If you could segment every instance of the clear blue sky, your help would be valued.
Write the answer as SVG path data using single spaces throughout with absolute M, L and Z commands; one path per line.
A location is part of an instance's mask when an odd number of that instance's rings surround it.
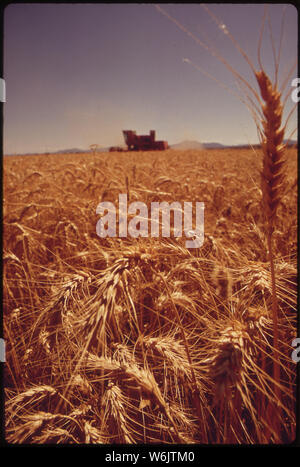
M 122 129 L 132 129 L 145 134 L 151 129 L 157 130 L 157 139 L 165 139 L 172 145 L 185 139 L 230 144 L 257 142 L 256 128 L 248 111 L 238 99 L 182 59 L 187 58 L 232 88 L 238 90 L 232 76 L 227 69 L 151 4 L 11 4 L 4 11 L 4 75 L 7 101 L 4 105 L 4 154 L 51 151 L 73 147 L 86 148 L 93 143 L 105 146 L 123 144 Z M 202 40 L 210 40 L 231 65 L 253 83 L 249 69 L 230 41 L 199 4 L 160 4 L 166 11 Z M 264 7 L 260 4 L 209 4 L 209 8 L 220 18 L 257 66 L 257 46 Z M 283 78 L 297 57 L 297 10 L 289 4 L 286 10 L 285 26 L 281 57 L 280 77 Z M 275 44 L 278 48 L 283 5 L 270 4 L 269 9 Z M 273 73 L 273 59 L 267 27 L 263 41 L 262 58 L 266 71 Z M 291 129 L 296 127 L 296 114 L 291 122 Z M 290 98 L 286 110 L 291 108 Z M 296 69 L 290 80 L 296 76 Z

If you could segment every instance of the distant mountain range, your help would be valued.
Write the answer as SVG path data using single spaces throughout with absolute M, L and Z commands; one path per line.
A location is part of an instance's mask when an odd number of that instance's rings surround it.
M 183 150 L 186 149 L 200 149 L 217 148 L 221 148 L 225 147 L 225 146 L 219 143 L 213 143 L 215 142 L 209 143 L 201 143 L 197 141 L 193 140 L 186 140 L 179 143 L 169 146 L 173 149 Z
M 186 140 L 179 143 L 169 146 L 173 149 L 179 150 L 190 149 L 211 149 L 234 148 L 245 148 L 251 146 L 248 144 L 228 145 L 224 145 L 220 143 L 215 142 L 205 143 L 201 143 L 197 141 L 191 140 Z M 297 145 L 297 141 L 296 140 L 293 140 L 289 141 L 288 146 L 292 146 Z M 251 145 L 255 147 L 260 146 L 261 145 L 257 144 L 255 145 Z M 288 141 L 286 140 L 283 142 L 285 143 Z
M 89 152 L 89 150 L 87 150 L 76 148 L 69 148 L 71 149 L 60 150 L 53 152 L 56 153 L 80 153 Z
M 212 149 L 233 148 L 245 148 L 251 146 L 248 144 L 230 145 L 226 145 L 216 142 L 202 143 L 198 141 L 194 140 L 185 140 L 175 144 L 170 145 L 171 149 L 179 150 L 196 149 L 200 150 L 203 149 Z M 66 153 L 89 152 L 89 151 L 74 148 L 69 150 L 69 149 L 62 151 L 57 151 L 57 153 Z M 98 148 L 97 152 L 105 152 L 109 151 L 109 147 L 105 147 L 101 148 Z M 297 145 L 297 141 L 292 139 L 289 143 L 289 146 Z M 256 147 L 260 145 L 252 145 Z M 287 140 L 284 141 L 287 142 Z
M 186 140 L 169 146 L 172 149 L 178 150 L 197 149 L 199 150 L 204 149 L 211 149 L 234 148 L 246 148 L 250 147 L 250 144 L 228 145 L 224 145 L 220 143 L 215 142 L 205 143 L 201 143 L 197 141 L 193 140 Z M 47 152 L 44 154 L 57 154 L 80 153 L 84 153 L 93 152 L 89 149 L 69 148 L 69 149 Z M 99 147 L 96 152 L 108 152 L 110 147 Z M 297 140 L 290 140 L 288 145 L 289 147 L 293 146 L 297 146 Z M 27 155 L 40 154 L 42 153 L 27 153 L 21 155 Z M 259 144 L 256 144 L 252 147 L 259 147 Z M 288 140 L 283 140 L 285 144 Z

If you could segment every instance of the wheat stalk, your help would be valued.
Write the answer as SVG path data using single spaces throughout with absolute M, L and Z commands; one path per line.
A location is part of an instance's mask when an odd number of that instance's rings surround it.
M 39 385 L 41 386 L 36 386 L 29 389 L 17 395 L 9 400 L 6 404 L 6 408 L 10 411 L 16 406 L 26 405 L 27 403 L 40 402 L 45 398 L 50 396 L 50 397 L 58 394 L 56 389 L 50 386 L 46 385 Z
M 107 389 L 104 394 L 102 402 L 103 412 L 103 423 L 108 425 L 110 418 L 112 424 L 117 425 L 118 439 L 126 443 L 132 444 L 134 443 L 134 439 L 132 431 L 129 426 L 127 413 L 125 404 L 126 400 L 120 388 L 116 385 L 110 382 Z
M 255 73 L 263 101 L 262 106 L 263 118 L 261 122 L 262 126 L 260 132 L 263 155 L 263 169 L 261 173 L 261 184 L 263 196 L 263 202 L 267 231 L 266 233 L 269 253 L 269 257 L 271 273 L 272 293 L 272 310 L 274 342 L 274 369 L 275 391 L 278 401 L 280 400 L 280 390 L 278 385 L 280 378 L 280 362 L 278 336 L 278 305 L 276 285 L 276 277 L 274 263 L 274 258 L 272 236 L 279 204 L 285 189 L 285 178 L 284 174 L 286 161 L 284 157 L 286 146 L 283 142 L 285 130 L 285 127 L 281 127 L 283 112 L 283 106 L 281 102 L 281 94 L 276 87 L 276 83 L 273 85 L 263 69 Z

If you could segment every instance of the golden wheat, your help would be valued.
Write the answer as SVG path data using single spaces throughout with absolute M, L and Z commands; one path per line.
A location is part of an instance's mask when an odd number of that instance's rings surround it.
M 258 93 L 230 68 L 257 101 L 252 111 L 260 132 L 263 155 L 263 165 L 252 149 L 196 150 L 117 154 L 47 155 L 4 158 L 4 328 L 7 345 L 7 364 L 5 370 L 6 404 L 6 440 L 11 443 L 70 443 L 74 444 L 149 443 L 217 443 L 258 444 L 292 442 L 296 428 L 295 393 L 295 366 L 290 357 L 290 345 L 296 334 L 297 195 L 293 189 L 297 164 L 296 149 L 285 147 L 282 93 L 261 67 L 258 71 L 247 58 L 258 85 Z M 182 238 L 99 238 L 96 234 L 96 206 L 103 200 L 115 203 L 120 192 L 127 192 L 129 199 L 143 202 L 180 200 L 205 202 L 205 241 L 201 249 L 188 250 Z

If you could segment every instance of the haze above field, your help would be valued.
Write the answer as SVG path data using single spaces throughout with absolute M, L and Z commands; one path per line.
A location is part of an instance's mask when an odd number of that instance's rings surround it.
M 122 129 L 134 129 L 139 134 L 147 134 L 151 128 L 156 130 L 158 139 L 166 140 L 173 145 L 182 141 L 216 142 L 226 145 L 257 143 L 257 133 L 251 115 L 240 101 L 184 60 L 187 59 L 238 92 L 231 74 L 226 68 L 156 9 L 152 4 L 13 4 L 6 7 L 4 19 L 4 78 L 6 82 L 6 102 L 4 106 L 4 153 L 52 152 L 64 148 L 88 148 L 90 144 L 97 143 L 101 147 L 124 144 Z M 165 4 L 163 8 L 203 41 L 210 39 L 223 56 L 246 78 L 250 79 L 249 68 L 233 45 L 199 4 Z M 264 8 L 261 4 L 221 4 L 208 6 L 224 23 L 257 66 L 257 45 Z M 287 4 L 281 56 L 280 83 L 285 78 L 297 56 L 297 9 Z M 272 4 L 269 9 L 275 46 L 278 50 L 283 6 Z M 262 51 L 262 60 L 266 71 L 273 76 L 273 55 L 266 25 Z M 296 127 L 296 115 L 290 121 L 291 130 Z M 287 99 L 286 115 L 292 107 L 292 101 Z M 289 78 L 290 83 L 296 75 L 296 71 Z

